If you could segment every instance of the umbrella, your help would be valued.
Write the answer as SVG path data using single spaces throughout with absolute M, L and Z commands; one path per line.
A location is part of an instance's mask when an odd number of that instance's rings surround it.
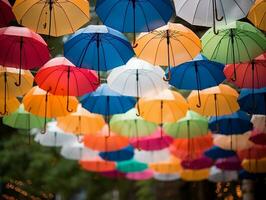
M 219 25 L 223 25 L 237 20 L 246 17 L 252 4 L 253 4 L 254 0 L 238 1 L 224 1 L 210 0 L 198 1 L 196 2 L 192 0 L 174 0 L 175 8 L 177 16 L 182 18 L 190 23 L 194 25 L 203 26 L 214 27 L 214 32 L 217 33 L 215 28 L 217 23 Z
M 249 159 L 245 159 L 242 161 L 242 165 L 243 169 L 249 172 L 254 173 L 266 173 L 266 158 L 261 158 L 263 159 L 253 159 L 247 160 Z
M 240 91 L 240 95 L 238 99 L 238 102 L 242 110 L 247 112 L 251 114 L 257 114 L 266 115 L 266 87 L 259 89 L 247 89 L 245 88 Z
M 230 171 L 218 169 L 217 167 L 213 166 L 210 171 L 210 173 L 208 179 L 209 181 L 214 182 L 226 182 L 237 181 L 238 179 L 238 175 L 237 171 Z
M 216 116 L 226 115 L 230 114 L 239 110 L 239 106 L 237 102 L 237 99 L 239 95 L 238 92 L 229 86 L 224 84 L 220 84 L 219 86 L 213 87 L 206 89 L 200 91 L 199 94 L 195 91 L 194 91 L 189 95 L 187 99 L 191 109 L 205 116 Z M 201 107 L 198 106 L 198 95 L 202 96 L 201 97 Z
M 266 8 L 266 1 L 264 0 L 256 0 L 254 5 L 251 8 L 248 15 L 248 18 L 255 26 L 264 31 L 266 31 L 266 16 L 265 12 Z
M 185 180 L 186 181 L 201 181 L 207 179 L 209 176 L 209 169 L 207 168 L 208 169 L 193 170 L 189 169 L 185 169 L 181 170 L 180 175 L 181 179 Z
M 176 66 L 184 62 L 191 60 L 200 52 L 201 48 L 201 44 L 200 40 L 195 33 L 186 27 L 181 24 L 171 23 L 170 22 L 164 26 L 152 31 L 148 33 L 143 33 L 137 38 L 136 45 L 134 49 L 136 56 L 153 64 L 163 66 L 168 66 L 168 71 L 170 68 L 170 66 Z M 170 74 L 169 72 L 167 80 L 171 78 Z
M 218 168 L 223 170 L 234 171 L 239 171 L 242 167 L 241 168 L 241 163 L 240 159 L 236 156 L 231 156 L 233 157 L 224 158 L 220 158 L 216 160 L 215 165 Z
M 136 172 L 140 172 L 145 170 L 149 167 L 148 166 L 146 163 L 135 161 L 137 160 L 132 159 L 130 160 L 125 161 L 117 162 L 117 170 L 119 170 L 121 172 L 127 173 Z
M 27 28 L 10 26 L 11 27 L 0 28 L 0 34 L 1 48 L 6 50 L 4 51 L 0 51 L 0 65 L 10 67 L 19 68 L 19 80 L 15 82 L 16 86 L 21 86 L 21 77 L 22 69 L 31 69 L 42 66 L 46 62 L 48 61 L 50 57 L 48 47 L 47 45 L 40 35 L 39 35 Z
M 188 110 L 185 117 L 180 119 L 177 121 L 173 123 L 165 123 L 163 127 L 166 133 L 176 138 L 186 138 L 190 139 L 197 136 L 202 136 L 206 134 L 208 134 L 208 119 L 204 117 L 193 111 Z
M 237 134 L 241 134 L 245 132 L 249 131 L 253 129 L 253 125 L 250 120 L 251 120 L 251 116 L 250 116 L 246 113 L 242 111 L 238 111 L 229 115 L 225 115 L 216 117 L 211 117 L 209 120 L 209 129 L 213 132 L 226 135 Z
M 232 83 L 241 88 L 259 88 L 266 87 L 266 82 L 264 78 L 264 76 L 266 73 L 266 53 L 263 54 L 257 57 L 250 62 L 240 63 L 235 65 L 236 75 L 236 79 L 233 79 L 234 73 L 234 65 L 232 64 L 227 65 L 224 69 L 224 73 L 228 81 Z
M 103 172 L 112 171 L 116 169 L 116 164 L 115 162 L 102 160 L 101 158 L 97 157 L 96 158 L 86 161 L 81 160 L 79 163 L 84 170 L 94 172 Z
M 221 148 L 217 146 L 213 146 L 213 147 L 204 152 L 204 155 L 214 160 L 221 158 L 227 158 L 233 156 L 235 156 L 235 152 L 231 150 L 227 150 L 221 149 Z
M 252 133 L 249 139 L 249 140 L 254 143 L 260 145 L 266 145 L 266 133 L 261 132 L 255 129 L 252 131 Z
M 154 170 L 154 172 L 164 174 L 174 174 L 179 173 L 182 168 L 180 164 L 180 160 L 172 156 L 169 160 L 165 161 L 161 161 L 156 163 L 150 163 L 149 165 L 150 169 Z
M 97 114 L 89 113 L 86 109 L 82 108 L 81 104 L 79 104 L 77 108 L 77 111 L 66 116 L 61 117 L 57 117 L 57 125 L 63 130 L 67 132 L 69 132 L 77 134 L 82 134 L 95 133 L 101 130 L 105 124 L 105 122 L 102 116 Z
M 188 169 L 197 170 L 211 167 L 213 164 L 213 163 L 212 159 L 211 159 L 207 157 L 203 156 L 195 159 L 192 159 L 182 160 L 181 165 L 184 169 Z
M 156 172 L 153 174 L 153 178 L 156 180 L 166 182 L 171 181 L 175 181 L 179 179 L 180 179 L 180 175 L 177 173 L 173 174 L 169 174 L 157 173 Z
M 11 97 L 13 98 L 7 98 L 6 101 L 1 98 L 0 99 L 0 114 L 1 118 L 3 116 L 9 115 L 11 113 L 15 112 L 18 108 L 20 104 L 20 103 L 16 97 Z
M 239 177 L 242 181 L 242 179 L 255 180 L 259 177 L 257 176 L 261 176 L 261 174 L 250 173 L 244 170 L 241 170 L 239 173 Z
M 266 116 L 264 115 L 252 115 L 251 122 L 253 123 L 254 129 L 256 129 L 261 132 L 266 133 Z
M 260 159 L 266 157 L 266 147 L 261 145 L 253 145 L 252 147 L 238 151 L 237 153 L 240 159 L 242 160 L 246 158 L 247 159 Z
M 121 33 L 113 29 L 103 25 L 90 25 L 82 29 L 81 29 L 71 36 L 64 45 L 64 55 L 77 66 L 91 69 L 99 71 L 108 71 L 114 68 L 125 64 L 130 58 L 134 56 L 134 52 L 129 42 L 125 36 Z
M 0 0 L 0 27 L 4 27 L 8 26 L 10 22 L 14 19 L 15 19 L 15 17 L 12 11 L 12 7 L 9 2 L 8 0 Z
M 126 176 L 127 179 L 132 180 L 140 181 L 147 180 L 151 179 L 153 176 L 153 171 L 149 169 L 139 172 L 135 172 L 127 173 Z
M 115 179 L 121 178 L 125 178 L 126 174 L 118 171 L 117 170 L 113 170 L 111 171 L 106 171 L 100 172 L 101 175 L 108 178 Z
M 44 1 L 40 0 L 16 0 L 16 1 L 13 7 L 13 11 L 15 15 L 18 22 L 22 25 L 28 27 L 38 33 L 47 35 L 52 36 L 60 36 L 68 34 L 73 33 L 82 26 L 89 21 L 90 17 L 89 12 L 89 2 L 85 0 L 75 1 L 48 0 Z
M 145 163 L 157 163 L 155 162 L 165 161 L 169 159 L 170 154 L 168 148 L 166 148 L 162 150 L 150 151 L 143 151 L 135 150 L 134 159 L 137 161 Z
M 33 75 L 27 70 L 22 70 L 19 76 L 19 70 L 12 68 L 8 68 L 0 66 L 0 84 L 1 82 L 0 89 L 0 96 L 4 103 L 4 111 L 1 115 L 5 115 L 7 111 L 6 106 L 7 108 L 7 99 L 12 97 L 21 96 L 28 92 L 31 88 L 33 84 Z M 19 81 L 19 79 L 21 79 L 21 83 L 18 87 L 13 83 L 15 83 Z
M 69 112 L 73 112 L 69 107 L 69 96 L 80 96 L 86 93 L 94 91 L 98 86 L 98 78 L 95 72 L 90 70 L 77 68 L 68 60 L 64 57 L 56 57 L 47 62 L 38 72 L 35 77 L 35 81 L 40 88 L 46 90 L 52 94 L 57 95 L 67 96 L 67 109 Z
M 133 44 L 135 44 L 135 36 L 136 32 L 148 32 L 157 28 L 167 23 L 171 17 L 173 12 L 172 5 L 170 0 L 157 0 L 156 4 L 148 0 L 126 0 L 122 1 L 112 0 L 98 0 L 95 9 L 97 14 L 101 20 L 104 24 L 122 32 L 133 32 L 134 36 L 134 40 Z
M 198 92 L 198 105 L 200 108 L 201 104 L 201 101 L 199 93 L 200 90 L 219 85 L 221 83 L 225 80 L 225 77 L 223 73 L 224 66 L 223 64 L 212 61 L 207 60 L 207 58 L 200 54 L 198 56 L 194 58 L 194 60 L 181 64 L 176 67 L 171 68 L 169 72 L 172 74 L 172 78 L 169 82 L 169 84 L 177 88 L 178 89 L 193 90 L 197 90 Z
M 115 162 L 129 160 L 133 158 L 134 154 L 134 148 L 130 145 L 126 147 L 116 151 L 102 152 L 99 153 L 99 155 L 102 159 L 110 161 L 117 161 Z
M 266 38 L 264 34 L 250 24 L 249 23 L 236 21 L 229 24 L 225 26 L 220 26 L 218 35 L 214 34 L 212 29 L 206 32 L 201 38 L 203 47 L 202 54 L 208 58 L 208 59 L 226 64 L 234 64 L 234 75 L 233 80 L 237 80 L 236 69 L 235 64 L 243 62 L 250 61 L 261 54 L 266 50 Z
M 173 142 L 173 138 L 170 136 L 165 134 L 164 131 L 160 130 L 160 128 L 159 128 L 156 130 L 150 135 L 141 137 L 139 138 L 131 138 L 130 141 L 131 145 L 132 145 L 136 148 L 138 148 L 147 151 L 152 151 L 164 149 L 166 148 Z

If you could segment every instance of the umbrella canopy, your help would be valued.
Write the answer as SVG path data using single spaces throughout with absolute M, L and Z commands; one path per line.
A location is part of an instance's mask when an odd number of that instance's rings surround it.
M 253 123 L 254 129 L 256 129 L 261 132 L 266 133 L 266 116 L 264 115 L 252 115 L 251 122 Z
M 153 171 L 149 169 L 148 169 L 146 170 L 145 170 L 141 172 L 134 172 L 128 173 L 126 174 L 126 178 L 130 180 L 137 180 L 135 181 L 147 180 L 151 179 L 153 176 Z
M 208 119 L 204 117 L 193 111 L 188 110 L 185 117 L 181 119 L 174 123 L 165 123 L 163 127 L 166 133 L 176 138 L 187 138 L 189 139 L 198 136 L 202 136 L 206 134 L 208 134 Z
M 142 116 L 145 120 L 159 124 L 161 124 L 167 122 L 175 122 L 179 119 L 185 116 L 188 109 L 188 105 L 185 99 L 180 93 L 173 91 L 167 89 L 162 91 L 155 96 L 144 97 L 139 100 L 136 106 L 138 108 L 140 116 Z
M 135 37 L 135 32 L 148 32 L 157 28 L 167 23 L 171 17 L 173 12 L 172 5 L 170 0 L 158 0 L 155 4 L 147 0 L 127 0 L 123 1 L 111 0 L 98 0 L 95 9 L 97 14 L 101 20 L 104 24 L 122 32 L 133 32 Z
M 181 180 L 182 179 L 186 181 L 201 181 L 207 179 L 209 175 L 209 169 L 192 170 L 190 169 L 183 169 L 180 173 Z
M 251 116 L 250 116 L 246 113 L 242 111 L 238 111 L 229 115 L 225 115 L 216 117 L 211 117 L 209 120 L 209 129 L 213 132 L 226 135 L 237 134 L 241 134 L 245 132 L 249 131 L 253 129 L 253 125 L 250 120 L 251 120 Z
M 221 149 L 221 148 L 217 146 L 213 146 L 213 147 L 204 152 L 204 155 L 214 160 L 221 158 L 227 158 L 233 156 L 235 156 L 235 152 L 231 150 L 227 150 Z
M 20 103 L 16 97 L 12 97 L 14 98 L 7 98 L 6 101 L 1 98 L 0 101 L 0 115 L 1 117 L 4 116 L 8 115 L 16 111 L 18 108 L 20 104 Z
M 240 91 L 240 95 L 238 99 L 238 102 L 242 110 L 247 112 L 251 114 L 257 114 L 266 115 L 266 87 L 259 89 L 245 89 L 245 88 Z
M 244 170 L 241 170 L 239 173 L 239 178 L 241 179 L 256 180 L 260 174 L 250 173 Z
M 266 133 L 261 132 L 255 129 L 252 131 L 252 133 L 249 139 L 249 140 L 254 143 L 260 145 L 266 145 Z
M 173 138 L 170 136 L 165 134 L 163 130 L 160 129 L 162 128 L 158 128 L 157 130 L 150 135 L 138 138 L 134 138 L 130 139 L 130 144 L 134 146 L 135 148 L 139 148 L 146 151 L 153 151 L 160 150 L 166 148 L 173 142 Z
M 156 171 L 153 175 L 153 178 L 156 180 L 166 182 L 171 181 L 175 181 L 179 179 L 180 179 L 180 175 L 178 173 L 174 174 L 170 174 L 156 173 Z
M 184 169 L 186 169 L 197 170 L 211 167 L 213 164 L 213 163 L 212 159 L 211 159 L 207 157 L 203 156 L 195 159 L 182 160 L 181 165 Z
M 102 160 L 101 158 L 96 157 L 96 158 L 86 161 L 81 160 L 79 163 L 84 170 L 94 172 L 103 172 L 112 171 L 116 169 L 116 164 L 115 162 Z
M 260 159 L 266 157 L 266 147 L 261 145 L 255 145 L 251 147 L 237 152 L 238 155 L 241 160 L 246 159 Z
M 77 111 L 66 116 L 61 117 L 57 117 L 57 124 L 63 131 L 74 133 L 79 135 L 80 134 L 91 134 L 96 133 L 102 129 L 105 124 L 105 122 L 102 116 L 97 114 L 89 113 L 86 109 L 82 108 L 81 104 L 79 104 L 77 108 Z
M 232 156 L 234 157 L 223 158 L 217 159 L 215 163 L 215 166 L 220 169 L 224 170 L 235 171 L 239 171 L 242 167 L 241 168 L 241 163 L 240 159 L 236 156 Z
M 135 161 L 137 160 L 132 159 L 131 160 L 123 161 L 117 163 L 117 170 L 118 170 L 125 173 L 138 172 L 140 172 L 145 170 L 149 167 L 148 166 L 146 163 Z
M 208 179 L 209 181 L 214 182 L 226 182 L 237 181 L 238 179 L 238 175 L 237 171 L 230 171 L 218 169 L 217 167 L 213 166 L 210 171 L 210 173 Z
M 103 25 L 91 25 L 79 30 L 67 40 L 67 41 L 64 45 L 64 55 L 72 62 L 77 66 L 91 69 L 99 71 L 108 71 L 114 68 L 125 64 L 130 58 L 134 56 L 134 52 L 127 38 L 121 33 L 113 29 Z
M 251 8 L 248 15 L 248 19 L 258 28 L 264 31 L 266 31 L 266 13 L 265 15 L 266 9 L 266 1 L 264 0 L 256 0 L 254 5 Z
M 170 154 L 168 149 L 166 147 L 166 149 L 154 151 L 143 151 L 135 150 L 134 159 L 137 161 L 145 163 L 154 163 L 162 161 L 165 161 L 169 159 Z
M 136 46 L 134 49 L 136 56 L 151 63 L 155 65 L 166 66 L 170 67 L 171 66 L 176 66 L 184 62 L 191 60 L 200 52 L 201 48 L 201 44 L 200 40 L 195 33 L 190 30 L 190 29 L 186 27 L 181 24 L 171 23 L 170 22 L 164 26 L 152 31 L 147 33 L 143 33 L 137 38 L 136 42 Z M 170 79 L 170 73 L 168 77 Z
M 108 178 L 115 179 L 121 178 L 125 178 L 126 174 L 127 173 L 123 173 L 116 170 L 111 170 L 113 171 L 106 171 L 100 172 L 101 175 Z
M 224 84 L 220 84 L 219 86 L 213 87 L 199 91 L 199 95 L 197 91 L 192 91 L 190 95 L 189 94 L 188 99 L 187 99 L 191 109 L 205 116 L 217 116 L 226 115 L 230 114 L 239 110 L 239 106 L 237 102 L 237 99 L 239 95 L 238 92 L 229 86 Z M 202 96 L 201 97 L 201 105 L 198 105 L 198 95 Z
M 134 148 L 132 146 L 128 146 L 126 147 L 116 151 L 102 152 L 99 153 L 99 155 L 102 159 L 112 161 L 117 161 L 115 162 L 129 160 L 133 158 L 134 154 Z
M 219 26 L 219 32 L 217 35 L 213 33 L 213 30 L 211 29 L 204 34 L 201 39 L 203 47 L 202 52 L 208 59 L 212 60 L 226 64 L 234 64 L 234 75 L 233 80 L 237 80 L 236 68 L 235 64 L 242 62 L 250 61 L 261 54 L 266 50 L 266 38 L 264 34 L 250 24 L 249 23 L 236 21 L 229 24 L 225 26 Z
M 266 173 L 266 158 L 261 158 L 263 159 L 253 159 L 247 160 L 249 159 L 245 159 L 242 161 L 242 165 L 243 169 L 249 172 L 254 173 Z
M 259 88 L 266 87 L 266 79 L 265 81 L 264 76 L 266 73 L 266 53 L 264 53 L 254 59 L 250 62 L 240 63 L 235 65 L 236 79 L 232 78 L 234 77 L 234 65 L 232 64 L 227 65 L 224 69 L 224 73 L 228 81 L 232 83 L 241 88 Z
M 10 22 L 14 19 L 15 19 L 15 17 L 12 11 L 12 7 L 9 2 L 8 0 L 0 0 L 0 27 L 4 27 L 8 26 Z
M 69 1 L 59 0 L 55 1 L 51 0 L 47 1 L 35 0 L 16 0 L 16 1 L 13 7 L 13 11 L 15 15 L 18 22 L 22 25 L 28 27 L 38 33 L 47 35 L 52 36 L 60 36 L 68 34 L 73 33 L 82 26 L 89 21 L 90 17 L 89 12 L 89 2 L 85 0 L 75 1 Z
M 161 161 L 156 163 L 150 163 L 149 165 L 150 169 L 154 170 L 154 172 L 164 174 L 174 174 L 179 173 L 182 168 L 180 164 L 180 160 L 172 156 L 169 160 L 165 161 Z

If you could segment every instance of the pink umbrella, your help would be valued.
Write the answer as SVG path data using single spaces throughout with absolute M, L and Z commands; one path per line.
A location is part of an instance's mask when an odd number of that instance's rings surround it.
M 224 170 L 229 170 L 236 171 L 242 169 L 241 165 L 241 161 L 240 160 L 237 156 L 232 156 L 234 157 L 224 158 L 218 159 L 215 164 L 217 168 Z
M 181 164 L 183 168 L 188 169 L 196 170 L 201 169 L 207 168 L 211 167 L 213 163 L 212 159 L 208 158 L 209 157 L 202 156 L 202 157 L 194 159 L 192 159 L 182 160 Z
M 256 144 L 261 145 L 266 145 L 266 133 L 264 133 L 256 129 L 255 128 L 252 132 L 251 136 L 250 136 L 249 140 Z
M 160 150 L 166 148 L 173 142 L 173 138 L 170 136 L 165 134 L 163 130 L 160 128 L 159 128 L 151 135 L 139 138 L 133 138 L 130 140 L 131 146 L 132 144 L 135 148 L 139 148 L 143 150 L 149 151 Z
M 9 2 L 8 0 L 0 0 L 0 27 L 4 27 L 8 26 L 10 22 L 14 19 L 15 19 L 15 17 L 12 11 L 12 7 Z
M 134 180 L 147 180 L 152 178 L 153 176 L 153 171 L 149 169 L 146 170 L 141 172 L 139 172 L 127 173 L 126 176 L 127 179 Z
M 105 177 L 112 179 L 116 179 L 123 178 L 127 175 L 126 174 L 116 170 L 111 170 L 113 171 L 109 171 L 101 172 L 100 174 Z

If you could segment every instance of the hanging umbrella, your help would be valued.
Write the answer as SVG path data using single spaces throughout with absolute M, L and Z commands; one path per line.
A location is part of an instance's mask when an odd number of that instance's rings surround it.
M 213 146 L 213 147 L 204 152 L 204 155 L 214 160 L 216 160 L 220 158 L 227 158 L 233 156 L 235 156 L 236 155 L 234 151 L 230 150 L 226 150 L 222 149 L 221 148 L 217 146 Z
M 166 24 L 170 19 L 172 15 L 173 11 L 172 5 L 170 0 L 157 0 L 156 4 L 148 0 L 126 0 L 122 1 L 112 0 L 98 0 L 95 9 L 97 14 L 101 20 L 104 24 L 122 32 L 133 32 L 134 36 L 133 44 L 135 44 L 135 38 L 136 32 L 148 32 Z
M 172 78 L 169 82 L 169 84 L 177 88 L 178 89 L 193 90 L 197 90 L 198 92 L 198 104 L 199 108 L 201 105 L 201 101 L 199 93 L 200 90 L 215 86 L 217 86 L 225 80 L 225 77 L 223 73 L 224 66 L 223 64 L 212 61 L 207 60 L 207 58 L 200 54 L 196 57 L 195 57 L 193 61 L 191 61 L 181 64 L 176 67 L 171 68 L 169 72 L 167 72 L 172 74 Z
M 0 84 L 1 82 L 0 89 L 0 96 L 4 103 L 4 111 L 1 115 L 5 115 L 7 111 L 7 99 L 19 96 L 21 96 L 28 92 L 31 88 L 33 84 L 33 76 L 30 72 L 26 70 L 22 70 L 20 74 L 19 75 L 19 70 L 12 68 L 8 68 L 0 66 Z M 18 82 L 21 77 L 22 83 L 18 86 L 17 87 L 14 83 Z
M 110 161 L 117 161 L 115 162 L 129 160 L 133 158 L 134 154 L 134 148 L 132 146 L 128 146 L 126 147 L 116 151 L 102 152 L 99 153 L 99 155 L 102 159 Z
M 12 11 L 12 7 L 9 2 L 8 0 L 0 0 L 0 27 L 7 27 L 12 20 L 16 18 L 15 17 Z
M 40 35 L 39 35 L 27 28 L 10 26 L 11 27 L 0 28 L 0 34 L 1 48 L 6 50 L 4 51 L 0 51 L 0 65 L 6 66 L 8 67 L 19 68 L 19 80 L 15 82 L 16 87 L 21 85 L 21 77 L 22 69 L 31 69 L 42 66 L 46 62 L 48 61 L 50 57 L 48 47 L 47 45 Z
M 248 19 L 258 28 L 264 31 L 266 31 L 266 1 L 264 0 L 256 0 L 254 5 L 251 8 L 248 15 Z
M 239 173 L 239 177 L 241 180 L 246 179 L 251 180 L 255 180 L 260 176 L 262 175 L 260 174 L 250 173 L 244 170 L 241 170 Z
M 79 163 L 84 170 L 94 172 L 104 172 L 111 171 L 116 169 L 116 164 L 115 162 L 102 160 L 101 158 L 97 157 L 88 161 L 79 161 Z
M 174 174 L 179 173 L 182 168 L 180 164 L 180 160 L 172 156 L 169 160 L 165 161 L 161 161 L 156 163 L 150 163 L 149 166 L 150 169 L 154 170 L 154 172 L 164 174 Z
M 170 155 L 168 148 L 166 148 L 162 150 L 150 151 L 143 151 L 135 150 L 134 159 L 137 161 L 145 163 L 154 163 L 162 161 L 165 161 L 169 159 Z
M 63 131 L 74 133 L 78 135 L 82 134 L 95 133 L 101 130 L 105 124 L 105 122 L 102 116 L 97 114 L 89 113 L 86 109 L 82 108 L 81 104 L 79 104 L 77 108 L 77 111 L 66 116 L 61 117 L 57 117 L 57 124 Z
M 234 65 L 232 64 L 227 65 L 224 69 L 224 73 L 227 78 L 227 82 L 228 81 L 232 83 L 241 88 L 259 88 L 266 87 L 266 82 L 264 76 L 266 73 L 266 53 L 263 54 L 257 57 L 250 62 L 240 63 L 235 65 L 236 74 L 236 78 L 235 80 L 233 79 L 234 73 Z
M 162 128 L 157 128 L 151 135 L 145 136 L 138 138 L 131 138 L 130 140 L 130 144 L 137 148 L 147 151 L 152 151 L 164 149 L 168 147 L 173 142 L 173 138 L 170 136 L 165 134 L 163 130 L 160 129 Z
M 234 64 L 234 73 L 233 80 L 237 80 L 236 68 L 235 64 L 238 63 L 250 61 L 261 54 L 266 50 L 266 38 L 264 34 L 250 24 L 245 22 L 241 22 L 237 21 L 238 22 L 233 22 L 225 26 L 219 27 L 219 31 L 218 36 L 214 34 L 212 29 L 206 32 L 201 38 L 203 47 L 202 54 L 208 58 L 208 59 L 226 64 Z
M 207 179 L 209 176 L 209 169 L 207 168 L 208 169 L 193 170 L 189 169 L 185 169 L 181 170 L 180 175 L 181 179 L 183 179 L 185 181 L 201 181 Z
M 167 66 L 170 71 L 170 66 L 174 67 L 184 62 L 191 60 L 200 52 L 201 48 L 201 44 L 200 40 L 195 33 L 186 27 L 181 24 L 171 23 L 170 22 L 164 26 L 152 31 L 147 33 L 143 33 L 137 38 L 136 45 L 134 49 L 136 56 L 144 60 L 146 60 L 154 65 Z M 170 72 L 165 80 L 170 80 L 171 75 Z
M 135 161 L 137 160 L 132 159 L 130 160 L 125 161 L 117 162 L 117 170 L 118 170 L 125 173 L 138 172 L 140 172 L 145 170 L 149 167 L 148 166 L 146 163 Z
M 223 170 L 234 171 L 239 171 L 241 168 L 242 170 L 241 163 L 240 159 L 236 156 L 231 156 L 233 157 L 224 158 L 220 158 L 216 160 L 215 165 L 218 168 Z
M 125 36 L 121 33 L 113 29 L 103 25 L 90 25 L 82 29 L 81 29 L 71 36 L 64 45 L 64 55 L 77 66 L 92 69 L 98 71 L 108 71 L 114 68 L 125 64 L 130 58 L 134 56 L 134 52 L 129 42 Z
M 184 169 L 199 170 L 199 169 L 210 168 L 213 164 L 213 163 L 212 159 L 211 159 L 207 157 L 203 156 L 195 159 L 192 159 L 182 160 L 181 165 Z
M 111 170 L 113 171 L 106 171 L 100 172 L 101 175 L 107 178 L 115 179 L 124 178 L 125 178 L 126 174 L 127 173 L 123 173 L 116 170 Z
M 185 117 L 180 119 L 177 121 L 173 123 L 165 123 L 163 127 L 166 133 L 176 138 L 185 138 L 190 139 L 197 136 L 202 136 L 206 134 L 208 134 L 208 119 L 202 116 L 195 112 L 188 110 Z
M 245 89 L 245 88 L 240 91 L 240 95 L 238 99 L 238 102 L 242 110 L 251 114 L 257 114 L 266 115 L 266 87 L 264 88 L 258 89 L 252 90 L 254 89 Z
M 252 147 L 241 150 L 237 152 L 238 156 L 241 160 L 246 159 L 260 159 L 266 157 L 266 147 L 261 145 L 253 145 Z
M 209 120 L 209 129 L 213 132 L 226 135 L 237 134 L 241 134 L 245 132 L 249 131 L 253 129 L 253 125 L 250 120 L 251 120 L 251 116 L 250 116 L 246 113 L 242 111 L 238 111 L 229 115 L 225 115 L 216 117 L 211 117 Z
M 128 173 L 126 174 L 126 178 L 130 180 L 141 181 L 148 180 L 152 178 L 153 176 L 153 171 L 149 169 L 139 172 L 134 172 Z
M 218 169 L 218 168 L 214 166 L 210 169 L 210 173 L 208 179 L 209 181 L 217 183 L 220 182 L 226 182 L 237 181 L 238 179 L 238 175 L 237 171 L 230 171 Z
M 242 161 L 242 165 L 243 169 L 249 172 L 254 173 L 266 173 L 266 158 L 261 158 L 263 159 L 245 159 Z
M 253 123 L 254 129 L 256 129 L 261 132 L 266 133 L 266 116 L 264 115 L 252 115 L 251 122 Z
M 255 0 L 235 1 L 228 1 L 206 0 L 201 0 L 196 2 L 192 0 L 174 0 L 176 15 L 182 18 L 191 24 L 201 26 L 216 27 L 216 23 L 218 26 L 221 25 L 227 24 L 229 23 L 245 17 L 248 13 L 250 8 Z M 214 29 L 214 30 L 216 34 L 216 29 Z
M 1 98 L 0 99 L 0 115 L 1 117 L 4 116 L 8 115 L 16 111 L 18 108 L 20 104 L 20 103 L 16 97 L 11 97 L 13 98 L 7 98 L 6 101 Z
M 56 57 L 47 62 L 38 72 L 35 77 L 35 81 L 40 88 L 49 92 L 52 94 L 57 95 L 67 96 L 67 111 L 72 112 L 69 106 L 69 96 L 80 96 L 86 93 L 94 91 L 98 86 L 98 78 L 95 72 L 90 70 L 77 68 L 69 61 L 64 57 Z
M 74 0 L 67 1 L 61 0 L 53 1 L 55 0 L 48 0 L 44 1 L 40 0 L 16 0 L 16 1 L 13 7 L 13 11 L 15 15 L 18 22 L 22 25 L 28 27 L 38 33 L 56 37 L 68 34 L 73 33 L 82 26 L 89 21 L 90 17 L 89 12 L 89 2 L 85 0 L 74 1 Z
M 199 94 L 195 91 L 194 91 L 189 95 L 187 99 L 191 109 L 205 116 L 216 116 L 226 115 L 230 114 L 239 110 L 239 106 L 237 102 L 237 99 L 239 95 L 238 92 L 229 86 L 224 84 L 220 84 L 219 86 L 213 87 L 206 89 L 200 91 Z M 202 96 L 201 97 L 201 107 L 198 106 L 198 95 Z
M 261 132 L 256 129 L 255 128 L 252 132 L 251 136 L 250 136 L 249 140 L 254 143 L 260 145 L 266 145 L 266 133 Z
M 180 175 L 178 173 L 174 174 L 170 174 L 156 173 L 156 171 L 153 175 L 153 178 L 158 181 L 168 182 L 169 181 L 175 181 L 179 179 L 180 179 Z

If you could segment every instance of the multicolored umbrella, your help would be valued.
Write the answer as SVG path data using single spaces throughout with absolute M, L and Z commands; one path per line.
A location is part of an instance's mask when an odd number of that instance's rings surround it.
M 242 165 L 243 169 L 249 172 L 254 173 L 266 173 L 266 158 L 261 158 L 263 159 L 245 159 L 242 161 Z
M 134 172 L 128 173 L 126 174 L 126 178 L 130 180 L 140 181 L 147 180 L 151 179 L 153 176 L 153 171 L 149 169 L 139 172 Z
M 84 170 L 94 172 L 105 172 L 112 171 L 116 169 L 116 164 L 115 162 L 102 160 L 101 158 L 97 157 L 96 158 L 86 161 L 80 160 L 79 163 Z
M 220 158 L 216 160 L 215 165 L 218 168 L 223 170 L 234 171 L 239 171 L 241 168 L 242 170 L 241 163 L 240 159 L 236 156 L 231 156 L 233 157 L 224 158 Z
M 261 132 L 256 129 L 255 128 L 252 132 L 251 136 L 250 136 L 249 140 L 254 143 L 260 145 L 266 145 L 266 133 Z
M 111 170 L 113 171 L 106 171 L 100 172 L 101 175 L 107 178 L 115 179 L 124 178 L 125 178 L 126 174 L 127 173 L 123 173 L 116 170 Z
M 207 168 L 208 169 L 193 170 L 189 169 L 185 169 L 181 170 L 180 175 L 181 178 L 186 181 L 201 181 L 207 179 L 209 176 L 209 169 Z
M 206 168 L 210 168 L 213 164 L 213 160 L 207 157 L 203 156 L 195 159 L 192 159 L 182 160 L 181 165 L 184 169 L 188 169 L 197 170 Z
M 214 160 L 216 160 L 220 158 L 226 158 L 231 157 L 236 155 L 235 151 L 230 150 L 226 150 L 222 149 L 221 148 L 217 146 L 214 146 L 212 147 L 206 151 L 205 150 L 204 155 Z
M 0 0 L 0 27 L 7 27 L 12 20 L 16 18 L 15 17 L 12 11 L 12 7 L 9 2 L 8 0 Z
M 170 154 L 168 148 L 165 148 L 165 149 L 153 151 L 143 151 L 135 150 L 134 159 L 137 161 L 145 163 L 155 163 L 157 162 L 169 160 Z
M 154 172 L 164 174 L 175 174 L 180 172 L 182 168 L 180 164 L 180 160 L 172 156 L 169 160 L 165 161 L 161 161 L 156 163 L 150 163 L 149 165 L 150 169 L 154 170 Z
M 249 159 L 260 159 L 266 157 L 266 147 L 261 145 L 253 145 L 252 147 L 245 149 L 242 150 L 237 152 L 238 155 L 241 160 L 246 159 L 244 158 Z
M 117 162 L 117 170 L 119 170 L 121 172 L 127 173 L 136 172 L 140 172 L 145 170 L 149 167 L 148 166 L 146 163 L 135 161 L 137 160 L 132 159 L 130 160 L 125 161 Z
M 266 31 L 266 1 L 264 0 L 256 0 L 254 5 L 251 8 L 248 15 L 248 19 L 258 28 L 264 31 Z
M 128 160 L 132 159 L 134 155 L 134 148 L 130 145 L 126 147 L 116 151 L 102 152 L 99 153 L 99 155 L 102 159 L 110 161 L 116 161 L 116 162 Z
M 18 22 L 22 25 L 28 27 L 38 33 L 56 37 L 68 34 L 73 33 L 82 26 L 89 21 L 90 17 L 89 12 L 89 2 L 85 0 L 73 1 L 67 1 L 67 2 L 60 0 L 55 1 L 51 0 L 47 1 L 35 0 L 16 0 L 16 1 L 13 7 L 13 11 L 16 17 Z

